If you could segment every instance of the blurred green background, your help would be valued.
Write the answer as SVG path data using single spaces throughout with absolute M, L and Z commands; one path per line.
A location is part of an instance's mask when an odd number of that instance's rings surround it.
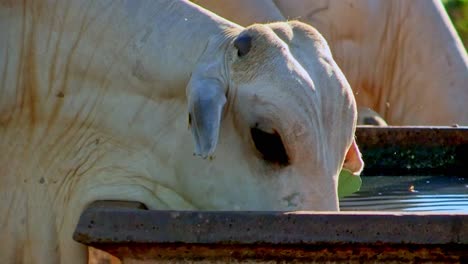
M 442 0 L 443 3 L 458 33 L 461 38 L 464 45 L 467 50 L 468 46 L 468 0 Z

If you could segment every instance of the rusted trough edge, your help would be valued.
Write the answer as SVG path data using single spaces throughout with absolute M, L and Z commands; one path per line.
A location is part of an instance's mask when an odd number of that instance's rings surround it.
M 363 175 L 369 176 L 378 175 L 447 175 L 464 176 L 468 168 L 468 127 L 372 127 L 361 126 L 356 129 L 356 140 L 361 150 L 365 164 Z
M 74 235 L 76 241 L 86 244 L 115 243 L 183 243 L 206 244 L 260 244 L 299 245 L 337 243 L 373 243 L 396 244 L 433 245 L 456 244 L 468 246 L 468 214 L 445 213 L 443 214 L 431 213 L 369 212 L 305 212 L 233 211 L 163 211 L 139 209 L 128 207 L 111 206 L 113 202 L 109 201 L 110 206 L 96 206 L 92 205 L 82 213 Z
M 468 255 L 466 247 L 458 245 L 432 245 L 428 246 L 412 245 L 396 245 L 390 246 L 383 244 L 372 245 L 366 244 L 334 244 L 289 246 L 277 245 L 252 245 L 192 244 L 177 243 L 169 244 L 143 244 L 100 244 L 93 246 L 107 252 L 123 260 L 134 259 L 173 263 L 197 261 L 204 263 L 250 262 L 271 263 L 285 262 L 304 263 L 318 262 L 323 263 L 337 262 L 350 263 L 380 263 L 384 262 L 401 263 L 467 263 Z
M 74 239 L 79 242 L 108 252 L 120 258 L 197 259 L 269 259 L 336 260 L 346 260 L 353 256 L 363 261 L 423 259 L 448 261 L 468 259 L 468 214 L 405 213 L 361 212 L 305 212 L 187 211 L 166 211 L 146 210 L 144 204 L 128 202 L 100 201 L 93 204 L 82 213 L 74 234 Z
M 468 144 L 468 126 L 457 127 L 435 126 L 389 126 L 385 127 L 363 126 L 358 126 L 356 130 L 356 135 L 358 140 L 361 140 L 361 144 L 377 146 L 382 146 L 398 144 L 402 146 L 409 145 L 419 145 L 438 146 Z

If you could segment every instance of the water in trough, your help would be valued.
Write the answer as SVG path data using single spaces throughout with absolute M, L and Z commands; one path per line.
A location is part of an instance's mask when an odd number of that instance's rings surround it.
M 420 211 L 468 213 L 468 177 L 446 176 L 369 176 L 367 177 L 362 177 L 362 186 L 359 192 L 340 200 L 340 206 L 342 211 L 397 211 L 416 212 Z

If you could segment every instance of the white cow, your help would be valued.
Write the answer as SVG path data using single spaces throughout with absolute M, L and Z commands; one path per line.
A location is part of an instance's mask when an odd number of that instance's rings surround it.
M 0 217 L 0 263 L 85 263 L 87 249 L 72 240 L 72 233 L 83 209 L 96 199 L 140 201 L 151 209 L 252 210 L 338 210 L 337 176 L 343 165 L 357 173 L 362 169 L 362 161 L 353 137 L 356 123 L 356 104 L 349 85 L 333 59 L 326 42 L 316 30 L 299 22 L 279 23 L 274 26 L 255 25 L 245 29 L 186 1 L 143 1 L 45 0 L 41 1 L 0 1 Z M 304 64 L 298 58 L 305 54 L 310 58 Z
M 468 61 L 466 52 L 439 0 L 249 0 L 193 0 L 197 3 L 232 21 L 244 25 L 260 22 L 280 21 L 287 19 L 298 19 L 317 28 L 327 40 L 338 64 L 342 69 L 354 91 L 358 106 L 375 110 L 391 125 L 451 125 L 455 123 L 468 126 Z

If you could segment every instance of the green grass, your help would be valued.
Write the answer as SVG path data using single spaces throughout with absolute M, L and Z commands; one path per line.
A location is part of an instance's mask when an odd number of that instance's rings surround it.
M 442 0 L 442 1 L 461 39 L 465 47 L 468 51 L 468 0 Z

